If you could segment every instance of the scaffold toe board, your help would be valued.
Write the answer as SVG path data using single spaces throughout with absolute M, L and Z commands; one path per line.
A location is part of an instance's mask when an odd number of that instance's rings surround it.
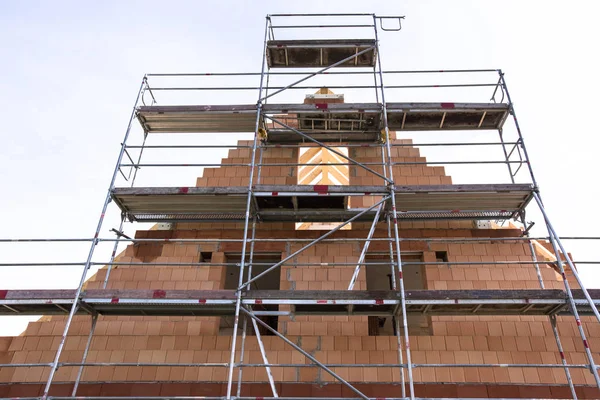
M 339 65 L 339 67 L 373 67 L 376 62 L 376 41 L 373 39 L 336 39 L 334 40 L 271 40 L 267 42 L 267 60 L 269 68 L 314 68 L 325 67 L 332 65 L 350 57 L 353 57 L 345 62 Z
M 406 220 L 461 219 L 506 219 L 512 217 L 526 206 L 532 198 L 533 186 L 526 184 L 508 184 L 486 185 L 430 185 L 396 186 L 397 218 Z M 248 187 L 158 187 L 154 188 L 114 188 L 111 197 L 131 221 L 148 222 L 204 221 L 240 221 L 244 219 Z M 256 185 L 253 189 L 251 212 L 265 222 L 337 222 L 347 220 L 364 211 L 364 208 L 352 208 L 351 196 L 381 198 L 389 193 L 389 187 L 379 186 L 280 185 Z M 374 215 L 374 210 L 362 214 L 357 220 L 367 220 Z M 391 210 L 389 203 L 386 210 Z
M 152 133 L 220 133 L 247 132 L 254 132 L 256 120 L 256 105 L 229 105 L 225 106 L 213 105 L 197 105 L 193 106 L 142 106 L 138 107 L 136 115 L 145 132 Z
M 407 313 L 425 315 L 566 315 L 571 313 L 566 293 L 561 290 L 406 290 Z M 235 290 L 185 290 L 94 289 L 82 291 L 77 314 L 98 313 L 102 315 L 193 316 L 208 316 L 235 315 L 236 294 Z M 243 294 L 242 304 L 253 306 L 254 310 L 275 311 L 279 305 L 292 305 L 292 313 L 298 315 L 374 315 L 387 316 L 400 314 L 401 293 L 394 291 L 303 290 L 251 290 Z M 74 300 L 75 290 L 4 290 L 0 299 L 0 315 L 54 315 L 67 314 Z M 593 315 L 581 290 L 574 290 L 573 294 L 580 315 Z M 600 305 L 600 290 L 588 290 L 596 305 Z

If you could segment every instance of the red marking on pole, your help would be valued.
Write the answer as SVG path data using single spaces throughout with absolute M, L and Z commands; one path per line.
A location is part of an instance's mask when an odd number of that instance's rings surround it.
M 260 299 L 256 299 L 255 302 L 255 304 L 261 304 L 264 302 Z
M 313 188 L 314 191 L 320 194 L 324 194 L 328 193 L 328 185 L 314 185 Z
M 315 104 L 315 107 L 318 109 L 328 109 L 328 104 L 326 103 L 321 103 L 319 104 Z
M 559 353 L 561 358 L 562 359 L 564 360 L 565 359 L 565 355 L 564 352 L 560 351 Z
M 278 196 L 278 192 L 272 192 L 272 196 Z
M 584 338 L 583 343 L 586 349 L 590 349 L 589 348 L 587 341 L 587 339 L 586 341 Z
M 281 44 L 276 45 L 277 48 L 281 48 L 285 47 Z
M 578 327 L 581 326 L 581 322 L 578 318 L 576 321 L 576 323 Z
M 6 299 L 7 293 L 8 295 L 8 290 L 0 290 L 0 299 Z
M 166 298 L 166 291 L 162 290 L 154 290 L 153 293 L 152 298 Z
M 445 72 L 445 70 L 439 70 L 439 72 Z
M 317 304 L 325 304 L 329 301 L 325 300 L 317 300 L 317 302 L 316 300 Z
M 371 195 L 371 192 L 365 192 L 364 195 Z
M 115 297 L 113 297 L 110 302 L 112 304 L 120 303 L 119 302 L 119 298 Z
M 401 270 L 399 273 L 399 279 L 403 279 L 403 274 Z
M 361 144 L 360 147 L 370 147 L 369 144 Z
M 188 193 L 189 189 L 188 187 L 180 187 L 178 192 L 182 194 L 184 194 Z
M 197 301 L 201 304 L 206 304 L 207 300 L 206 302 L 206 299 L 200 299 Z
M 366 111 L 363 109 L 359 109 L 358 111 L 359 113 L 363 113 Z
M 446 109 L 454 109 L 455 107 L 455 103 L 441 103 L 441 108 Z
M 382 305 L 384 304 L 384 300 L 382 299 L 375 299 L 375 304 L 378 305 Z
M 530 302 L 530 299 L 525 298 L 526 305 L 527 304 L 531 303 Z
M 567 280 L 566 275 L 563 271 L 562 276 L 564 281 L 565 280 L 566 281 Z
M 47 304 L 53 304 L 53 301 L 52 300 L 48 300 L 44 303 Z
M 457 209 L 455 210 L 451 210 L 451 213 L 459 213 L 462 211 Z

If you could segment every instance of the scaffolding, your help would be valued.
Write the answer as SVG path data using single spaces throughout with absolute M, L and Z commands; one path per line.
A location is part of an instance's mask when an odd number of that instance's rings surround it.
M 70 263 L 5 263 L 0 266 L 63 266 L 84 267 L 78 286 L 72 290 L 0 290 L 0 315 L 64 315 L 68 318 L 52 363 L 0 364 L 1 368 L 43 367 L 50 370 L 41 399 L 121 398 L 76 395 L 85 366 L 177 366 L 226 368 L 227 374 L 226 393 L 213 399 L 245 399 L 240 394 L 243 367 L 265 367 L 274 399 L 278 397 L 271 367 L 319 367 L 362 399 L 370 398 L 332 369 L 336 367 L 377 367 L 400 368 L 402 399 L 415 399 L 413 369 L 426 367 L 563 368 L 573 398 L 578 398 L 569 371 L 580 368 L 591 374 L 600 390 L 600 376 L 579 317 L 588 315 L 600 321 L 600 290 L 586 290 L 576 268 L 549 219 L 535 179 L 513 104 L 502 70 L 387 71 L 382 68 L 379 35 L 383 31 L 399 31 L 403 17 L 368 14 L 275 14 L 266 16 L 261 73 L 146 74 L 142 79 L 93 238 L 80 239 L 1 239 L 0 243 L 65 242 L 88 242 L 90 246 L 86 261 Z M 408 315 L 455 316 L 459 315 L 548 316 L 562 364 L 420 364 L 412 361 L 408 324 Z M 234 316 L 229 363 L 86 363 L 98 316 L 137 316 Z M 448 261 L 430 262 L 403 261 L 402 246 L 411 242 L 516 242 L 530 244 L 532 261 L 455 262 L 451 265 L 532 265 L 539 278 L 540 289 L 516 290 L 404 290 L 403 268 L 408 265 L 449 265 Z M 235 290 L 121 290 L 105 289 L 113 266 L 147 264 L 115 261 L 119 244 L 165 243 L 234 243 L 241 246 L 240 262 L 201 263 L 205 266 L 239 267 L 239 281 Z M 326 364 L 316 358 L 259 318 L 268 315 L 340 315 L 393 316 L 398 334 L 398 364 Z M 358 263 L 327 263 L 356 269 L 348 290 L 256 290 L 250 285 L 316 243 L 353 242 L 363 246 Z M 327 148 L 345 162 L 340 162 L 381 178 L 381 185 L 277 185 L 261 183 L 261 170 L 267 167 L 312 165 L 308 163 L 263 163 L 263 152 L 275 148 L 311 147 Z M 249 167 L 248 186 L 164 187 L 135 187 L 139 169 L 179 167 L 218 167 Z M 417 185 L 396 183 L 393 166 L 450 165 L 499 165 L 507 169 L 509 183 Z M 399 225 L 403 221 L 512 220 L 518 220 L 524 227 L 519 236 L 472 238 L 402 238 Z M 125 222 L 179 223 L 198 222 L 237 222 L 243 224 L 243 238 L 131 238 L 124 234 Z M 370 90 L 375 102 L 294 104 L 271 102 L 275 96 L 297 89 L 319 89 L 323 86 L 300 85 L 313 77 L 373 78 L 374 84 L 328 85 L 329 89 Z M 407 146 L 501 147 L 502 160 L 434 161 L 404 161 L 393 159 L 392 148 Z M 196 163 L 142 163 L 144 149 L 172 150 L 181 148 L 210 150 L 223 148 L 251 150 L 250 162 L 222 164 Z M 436 88 L 491 91 L 489 102 L 386 102 L 388 91 Z M 403 144 L 392 143 L 390 131 L 477 131 L 496 130 L 501 141 Z M 252 132 L 252 145 L 148 145 L 145 140 L 153 133 L 233 133 Z M 257 237 L 257 225 L 274 222 L 317 222 L 338 223 L 337 227 L 309 238 Z M 161 96 L 208 92 L 258 92 L 256 104 L 199 104 L 163 104 Z M 86 314 L 93 319 L 82 362 L 60 362 L 73 316 Z M 556 325 L 556 316 L 573 316 L 588 359 L 585 364 L 567 364 Z M 311 360 L 311 364 L 270 364 L 260 340 L 259 325 Z M 390 291 L 351 290 L 360 268 L 369 265 L 391 268 L 393 280 Z M 329 29 L 370 30 L 371 39 L 344 38 L 279 40 L 274 33 L 309 28 L 313 30 Z M 253 261 L 255 242 L 300 243 L 302 247 L 275 264 Z M 494 81 L 386 85 L 383 80 L 393 76 L 479 76 L 494 76 Z M 80 367 L 71 396 L 53 396 L 49 393 L 59 366 Z M 259 77 L 259 86 L 189 86 L 187 79 L 215 77 Z M 336 150 L 336 145 L 377 149 L 382 162 L 361 162 Z M 242 359 L 248 329 L 254 328 L 264 363 L 249 363 Z M 526 208 L 538 206 L 549 236 L 529 237 L 532 224 L 526 218 Z M 538 266 L 551 265 L 562 275 L 564 290 L 546 289 Z M 117 206 L 121 217 L 116 238 L 100 237 L 109 207 Z M 372 222 L 367 237 L 331 237 L 351 222 Z M 389 244 L 389 262 L 366 262 L 365 255 L 371 242 Z M 83 289 L 91 268 L 108 265 L 103 289 Z M 535 241 L 546 241 L 552 248 L 555 261 L 536 260 Z M 110 260 L 94 261 L 95 249 L 102 243 L 113 244 Z M 294 24 L 311 18 L 362 21 L 321 25 Z M 128 144 L 136 119 L 143 129 L 142 145 Z M 257 304 L 291 306 L 290 311 L 254 310 Z M 152 79 L 172 79 L 186 84 L 171 86 L 151 85 Z M 369 206 L 352 208 L 352 197 L 370 198 Z M 505 130 L 511 120 L 514 126 L 515 140 L 505 141 Z M 276 85 L 271 80 L 302 76 L 291 83 Z M 386 224 L 387 236 L 376 233 L 376 223 Z M 580 289 L 571 289 L 566 270 L 576 281 Z M 192 266 L 198 263 L 160 263 L 165 266 Z M 272 23 L 292 18 L 291 26 Z M 268 267 L 253 275 L 252 266 Z M 117 187 L 119 175 L 128 185 Z

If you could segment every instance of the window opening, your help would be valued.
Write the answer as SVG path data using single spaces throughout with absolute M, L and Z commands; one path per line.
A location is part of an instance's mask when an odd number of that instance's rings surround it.
M 391 269 L 389 265 L 366 265 L 367 290 L 393 290 L 392 277 Z M 403 266 L 404 290 L 419 290 L 426 289 L 425 266 L 421 264 L 417 265 L 405 264 Z M 399 335 L 395 328 L 395 317 L 391 316 L 369 316 L 368 320 L 369 324 L 369 336 L 392 336 Z M 413 315 L 409 314 L 407 318 L 410 335 L 427 335 L 431 334 L 431 326 L 430 317 L 423 315 Z M 365 262 L 370 263 L 376 263 L 389 262 L 389 253 L 372 253 L 366 255 Z M 402 263 L 423 262 L 422 253 L 402 253 Z M 397 283 L 399 282 L 399 275 L 396 267 L 394 271 L 395 278 Z
M 280 267 L 278 267 L 250 284 L 250 290 L 280 290 Z M 268 265 L 252 265 L 252 277 L 256 276 L 281 260 L 281 253 L 255 253 L 253 256 L 253 263 L 270 264 Z M 224 290 L 234 290 L 238 288 L 240 267 L 238 266 L 229 265 L 225 267 L 225 275 Z M 219 335 L 231 335 L 233 332 L 234 320 L 234 316 L 223 316 L 220 318 Z M 277 330 L 278 316 L 259 316 L 259 318 L 273 329 Z M 226 263 L 239 263 L 241 257 L 241 253 L 226 253 Z M 253 309 L 257 311 L 278 311 L 278 305 L 262 305 L 255 305 Z M 261 335 L 272 335 L 274 334 L 258 323 L 259 330 Z M 247 330 L 247 335 L 256 335 L 250 321 Z M 245 267 L 244 279 L 246 281 L 248 263 Z M 240 323 L 238 327 L 240 333 L 244 326 Z M 249 255 L 246 255 L 246 263 L 249 262 Z

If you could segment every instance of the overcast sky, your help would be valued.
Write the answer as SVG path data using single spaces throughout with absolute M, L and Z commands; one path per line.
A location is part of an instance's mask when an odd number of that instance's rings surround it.
M 10 1 L 0 1 L 0 105 L 2 145 L 0 149 L 1 217 L 0 238 L 42 237 L 92 237 L 139 84 L 145 72 L 204 72 L 231 71 L 259 72 L 265 14 L 288 12 L 374 12 L 381 15 L 406 15 L 402 32 L 382 34 L 381 47 L 384 70 L 503 68 L 505 72 L 536 176 L 550 217 L 561 236 L 597 236 L 598 184 L 598 76 L 598 6 L 596 2 L 506 1 L 502 2 L 436 1 L 213 1 L 93 1 Z M 81 267 L 0 269 L 0 288 L 74 287 L 80 278 Z M 89 247 L 86 243 L 58 245 L 0 244 L 2 262 L 33 260 L 44 262 L 84 261 Z M 139 183 L 171 185 L 192 185 L 200 169 L 160 173 L 145 170 Z M 206 91 L 196 102 L 203 104 L 222 102 L 253 103 L 257 97 L 255 92 L 227 98 Z M 597 260 L 597 242 L 579 243 L 565 242 L 578 260 Z M 483 168 L 472 169 L 449 168 L 457 183 L 478 182 L 485 176 Z M 600 288 L 598 266 L 580 267 L 589 287 Z M 17 334 L 24 324 L 0 319 L 0 334 Z M 118 226 L 118 212 L 111 213 L 100 236 L 111 237 L 108 230 Z M 390 93 L 390 100 L 422 99 L 415 93 Z M 468 138 L 475 141 L 497 141 L 497 133 L 491 132 Z M 218 162 L 227 151 L 192 158 Z M 187 138 L 155 138 L 149 144 L 176 143 Z M 538 222 L 532 233 L 545 236 L 541 221 L 533 211 L 530 216 Z M 202 143 L 232 143 L 232 138 L 208 137 Z M 298 91 L 288 94 L 287 100 L 300 102 L 306 92 Z M 429 153 L 425 155 L 450 160 L 458 153 Z M 180 160 L 180 154 L 160 154 L 155 160 Z M 106 244 L 95 260 L 108 260 Z M 423 99 L 433 100 L 448 93 L 429 93 Z M 348 100 L 360 101 L 357 94 L 346 92 Z M 414 136 L 415 140 L 430 141 L 437 137 Z M 137 127 L 132 140 L 140 142 L 141 133 Z M 257 85 L 255 77 L 242 83 Z M 292 39 L 298 32 L 283 35 Z

